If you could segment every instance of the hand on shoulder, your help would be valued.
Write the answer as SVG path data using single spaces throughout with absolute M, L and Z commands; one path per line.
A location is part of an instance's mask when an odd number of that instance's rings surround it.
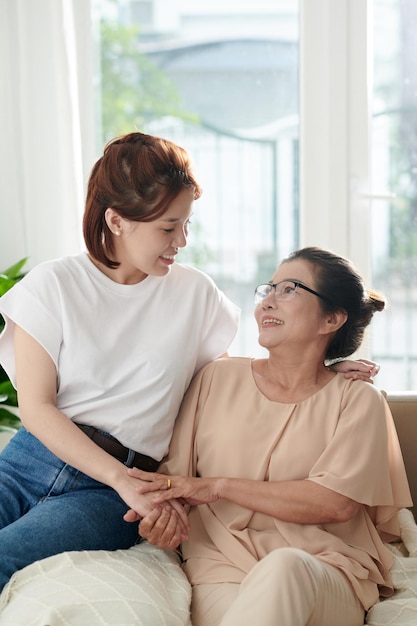
M 332 364 L 329 366 L 332 370 L 340 373 L 344 373 L 346 379 L 361 380 L 373 384 L 373 377 L 378 374 L 380 367 L 377 363 L 366 359 L 350 360 L 346 359 Z

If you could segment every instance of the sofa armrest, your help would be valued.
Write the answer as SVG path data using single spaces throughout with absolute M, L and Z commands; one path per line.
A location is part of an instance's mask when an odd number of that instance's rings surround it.
M 414 505 L 411 509 L 417 521 L 417 392 L 413 391 L 405 391 L 403 392 L 385 392 L 384 395 L 386 396 L 395 424 L 402 452 L 412 497 Z

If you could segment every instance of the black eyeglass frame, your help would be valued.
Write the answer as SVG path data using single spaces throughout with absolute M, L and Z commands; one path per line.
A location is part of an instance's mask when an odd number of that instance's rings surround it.
M 276 294 L 276 287 L 281 284 L 286 282 L 294 284 L 294 290 L 298 287 L 303 289 L 322 299 L 331 304 L 330 300 L 325 296 L 316 291 L 300 282 L 290 279 L 286 279 L 274 284 L 272 283 L 263 283 L 257 286 L 255 290 L 255 298 L 257 297 L 257 293 L 259 288 L 263 286 L 268 286 L 274 289 Z M 261 301 L 270 294 L 268 294 L 259 300 Z

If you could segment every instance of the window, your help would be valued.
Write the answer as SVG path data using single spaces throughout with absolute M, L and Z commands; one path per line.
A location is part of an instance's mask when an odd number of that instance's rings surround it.
M 297 246 L 318 245 L 332 249 L 354 260 L 370 284 L 387 294 L 391 307 L 375 319 L 359 354 L 378 360 L 382 366 L 377 385 L 394 391 L 417 386 L 417 155 L 416 50 L 417 2 L 409 0 L 198 0 L 91 0 L 93 31 L 96 42 L 95 73 L 92 81 L 90 2 L 60 1 L 53 13 L 27 2 L 23 11 L 14 3 L 1 4 L 2 77 L 9 96 L 1 101 L 4 124 L 0 154 L 8 226 L 0 236 L 0 255 L 3 268 L 28 255 L 30 266 L 59 255 L 76 253 L 83 247 L 80 234 L 85 184 L 95 158 L 109 137 L 137 128 L 168 135 L 192 153 L 204 190 L 193 221 L 190 245 L 183 259 L 204 267 L 243 309 L 241 332 L 233 353 L 258 354 L 251 296 L 256 283 L 269 279 L 277 261 Z M 93 146 L 94 118 L 97 122 L 95 156 Z
M 394 389 L 415 389 L 417 385 L 417 48 L 415 34 L 417 26 L 417 4 L 412 0 L 374 0 L 374 78 L 372 124 L 372 185 L 374 196 L 372 203 L 372 266 L 373 284 L 389 298 L 389 308 L 384 314 L 376 317 L 373 335 L 373 356 L 382 366 L 383 387 Z
M 196 207 L 187 248 L 179 254 L 179 259 L 200 267 L 209 273 L 217 283 L 243 309 L 241 330 L 232 351 L 237 354 L 253 354 L 259 350 L 253 313 L 253 295 L 255 286 L 270 279 L 279 260 L 298 245 L 298 6 L 293 0 L 270 0 L 261 4 L 236 0 L 197 2 L 174 0 L 154 0 L 154 2 L 98 2 L 95 7 L 96 17 L 101 23 L 101 67 L 103 140 L 135 128 L 174 140 L 190 152 L 204 192 Z
M 205 192 L 198 202 L 189 242 L 181 260 L 203 267 L 242 309 L 241 330 L 231 352 L 238 354 L 263 354 L 257 343 L 253 312 L 253 290 L 257 283 L 269 280 L 279 259 L 298 246 L 318 245 L 332 249 L 354 260 L 370 285 L 384 292 L 390 303 L 386 312 L 376 315 L 359 355 L 377 360 L 382 366 L 377 385 L 390 390 L 412 389 L 417 385 L 417 152 L 416 140 L 417 110 L 417 54 L 414 34 L 417 26 L 417 5 L 414 0 L 299 0 L 266 0 L 261 3 L 242 0 L 143 0 L 95 0 L 95 24 L 100 24 L 101 53 L 96 75 L 102 86 L 98 104 L 103 123 L 97 149 L 111 136 L 137 128 L 173 139 L 190 151 Z M 373 68 L 373 92 L 369 91 L 369 70 Z

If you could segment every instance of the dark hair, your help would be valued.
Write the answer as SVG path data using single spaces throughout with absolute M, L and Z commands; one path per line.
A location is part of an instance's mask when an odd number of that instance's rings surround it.
M 375 312 L 384 310 L 385 304 L 385 299 L 383 295 L 373 290 L 366 290 L 362 278 L 357 270 L 350 261 L 330 251 L 316 247 L 306 247 L 290 254 L 282 263 L 300 259 L 309 262 L 316 271 L 316 281 L 314 288 L 326 298 L 319 298 L 320 304 L 325 312 L 334 312 L 342 309 L 347 315 L 347 320 L 334 336 L 328 345 L 325 357 L 326 361 L 338 358 L 344 358 L 354 353 L 361 345 L 366 327 L 369 325 Z
M 192 172 L 189 156 L 185 150 L 168 140 L 138 132 L 134 132 L 112 140 L 106 145 L 103 155 L 94 165 L 89 179 L 83 223 L 83 234 L 88 251 L 96 259 L 112 269 L 118 267 L 119 263 L 109 258 L 108 254 L 114 254 L 113 238 L 105 220 L 105 210 L 111 207 L 125 219 L 141 222 L 148 222 L 159 218 L 183 189 L 188 188 L 194 190 L 194 199 L 200 198 L 202 191 Z

